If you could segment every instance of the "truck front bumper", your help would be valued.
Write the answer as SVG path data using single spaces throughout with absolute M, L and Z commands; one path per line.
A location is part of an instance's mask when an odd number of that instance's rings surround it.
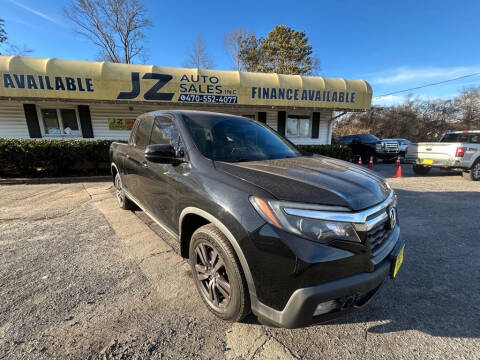
M 398 151 L 387 152 L 383 152 L 377 151 L 375 155 L 376 157 L 376 158 L 384 160 L 394 159 L 394 158 L 398 157 L 399 153 Z
M 390 277 L 395 259 L 404 246 L 404 242 L 400 238 L 391 252 L 376 268 L 373 272 L 362 273 L 336 280 L 305 288 L 298 289 L 293 293 L 285 307 L 281 312 L 258 302 L 252 310 L 261 323 L 286 328 L 296 328 L 324 322 L 340 317 L 364 307 L 373 297 L 377 293 L 384 281 Z M 316 316 L 314 315 L 318 305 L 327 302 L 335 306 L 330 311 Z

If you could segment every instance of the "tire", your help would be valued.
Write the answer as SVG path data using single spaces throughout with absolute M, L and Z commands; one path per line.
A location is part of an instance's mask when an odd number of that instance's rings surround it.
M 429 173 L 431 169 L 432 168 L 428 167 L 422 165 L 414 164 L 412 167 L 414 173 L 418 175 L 425 175 Z
M 480 160 L 477 160 L 472 166 L 470 170 L 471 171 L 464 171 L 462 174 L 463 177 L 471 181 L 480 181 Z
M 250 301 L 247 284 L 239 262 L 231 245 L 223 233 L 216 227 L 212 224 L 207 224 L 196 230 L 192 236 L 190 243 L 189 254 L 190 263 L 194 282 L 203 301 L 209 310 L 218 317 L 224 320 L 235 322 L 241 321 L 246 316 L 250 313 Z
M 119 173 L 117 172 L 115 176 L 114 182 L 116 197 L 120 208 L 124 209 L 125 210 L 131 210 L 135 208 L 135 206 L 133 202 L 129 199 L 127 197 L 123 188 L 121 177 Z

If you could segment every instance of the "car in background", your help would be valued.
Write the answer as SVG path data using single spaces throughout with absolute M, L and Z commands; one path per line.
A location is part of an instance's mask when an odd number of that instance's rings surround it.
M 426 174 L 433 168 L 438 168 L 446 170 L 455 169 L 463 170 L 463 176 L 470 180 L 476 181 L 480 181 L 480 130 L 472 130 L 468 131 L 455 131 L 446 133 L 437 143 L 418 143 L 409 145 L 406 156 L 406 161 L 413 164 L 413 171 L 417 174 Z
M 409 140 L 401 138 L 397 138 L 393 140 L 397 140 L 399 144 L 399 155 L 403 158 L 405 158 L 408 147 L 411 143 Z
M 411 142 L 409 140 L 401 138 L 393 138 L 389 139 L 383 139 L 376 144 L 376 157 L 385 161 L 395 161 L 399 155 L 402 158 L 404 158 L 408 146 Z
M 340 137 L 337 143 L 349 146 L 352 150 L 352 154 L 354 159 L 359 156 L 362 158 L 362 163 L 367 163 L 371 156 L 375 156 L 376 152 L 376 144 L 381 140 L 374 135 L 370 134 L 353 134 Z

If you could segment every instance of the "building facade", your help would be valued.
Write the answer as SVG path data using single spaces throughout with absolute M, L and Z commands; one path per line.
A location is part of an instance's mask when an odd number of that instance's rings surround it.
M 332 112 L 337 111 L 361 111 L 371 108 L 372 89 L 366 81 L 287 75 L 192 69 L 39 58 L 0 56 L 0 137 L 16 138 L 97 139 L 127 140 L 135 118 L 145 112 L 164 109 L 184 109 L 220 112 L 248 117 L 267 124 L 297 144 L 327 144 L 331 142 L 332 126 Z

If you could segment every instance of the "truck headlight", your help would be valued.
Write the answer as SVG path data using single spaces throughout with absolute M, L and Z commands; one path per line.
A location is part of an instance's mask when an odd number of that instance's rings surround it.
M 330 221 L 310 218 L 302 216 L 289 215 L 283 209 L 285 205 L 281 202 L 273 200 L 266 200 L 253 196 L 249 199 L 261 217 L 272 225 L 289 232 L 320 243 L 328 243 L 333 240 L 343 240 L 357 242 L 361 242 L 352 224 L 347 222 L 335 221 Z

